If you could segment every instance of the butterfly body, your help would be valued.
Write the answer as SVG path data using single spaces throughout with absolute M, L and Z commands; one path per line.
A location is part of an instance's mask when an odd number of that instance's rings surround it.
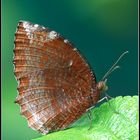
M 28 22 L 20 21 L 17 28 L 15 35 L 14 63 L 15 67 L 14 71 L 16 77 L 19 82 L 18 89 L 19 94 L 18 95 L 16 101 L 21 107 L 21 114 L 27 118 L 29 127 L 42 133 L 46 134 L 52 131 L 62 130 L 66 128 L 72 123 L 78 119 L 81 115 L 85 113 L 87 109 L 94 105 L 98 102 L 100 95 L 100 88 L 96 81 L 96 77 L 87 63 L 76 48 L 66 39 L 62 37 L 56 32 L 42 26 Z

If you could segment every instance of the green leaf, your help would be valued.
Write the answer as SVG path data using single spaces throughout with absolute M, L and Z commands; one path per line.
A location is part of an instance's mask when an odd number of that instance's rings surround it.
M 68 129 L 62 131 L 54 132 L 36 139 L 33 140 L 138 140 L 138 96 L 132 96 L 134 97 L 129 96 L 125 96 L 125 97 L 120 96 L 115 98 L 114 98 L 109 101 L 104 103 L 99 107 L 92 109 L 92 125 L 91 129 L 89 129 L 90 125 L 90 121 L 88 117 L 87 118 L 87 113 L 84 115 Z

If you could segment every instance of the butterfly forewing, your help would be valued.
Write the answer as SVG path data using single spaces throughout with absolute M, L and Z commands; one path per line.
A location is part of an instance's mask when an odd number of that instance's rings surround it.
M 15 76 L 19 82 L 18 89 L 19 94 L 17 97 L 16 101 L 21 107 L 21 114 L 27 118 L 29 126 L 34 129 L 46 134 L 51 131 L 61 130 L 69 126 L 73 122 L 79 118 L 87 109 L 93 105 L 90 97 L 93 96 L 93 91 L 96 91 L 96 79 L 89 66 L 78 51 L 74 48 L 70 42 L 62 37 L 56 32 L 38 25 L 27 22 L 21 21 L 18 25 L 15 35 L 14 63 L 15 67 Z

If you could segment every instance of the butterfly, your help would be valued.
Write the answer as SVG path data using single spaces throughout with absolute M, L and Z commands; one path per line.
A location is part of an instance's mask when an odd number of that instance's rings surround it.
M 15 39 L 14 58 L 13 62 L 14 64 L 14 73 L 16 78 L 18 82 L 18 95 L 15 102 L 19 104 L 21 108 L 21 115 L 25 116 L 28 122 L 28 126 L 35 130 L 40 132 L 44 134 L 51 132 L 65 129 L 79 118 L 90 108 L 95 105 L 99 101 L 101 93 L 107 90 L 106 80 L 103 80 L 97 83 L 96 79 L 95 74 L 87 62 L 81 54 L 77 48 L 75 48 L 73 44 L 63 37 L 58 33 L 50 29 L 40 25 L 25 21 L 19 21 L 15 35 Z M 108 72 L 103 79 L 115 69 L 118 68 L 115 64 Z

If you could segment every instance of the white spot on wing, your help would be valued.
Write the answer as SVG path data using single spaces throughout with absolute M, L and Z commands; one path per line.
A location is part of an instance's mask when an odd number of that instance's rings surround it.
M 68 43 L 69 42 L 66 38 L 64 41 L 64 43 Z
M 34 27 L 36 28 L 40 25 L 37 24 L 35 24 Z
M 77 48 L 72 49 L 75 51 L 77 51 Z
M 73 60 L 70 60 L 69 65 L 70 66 L 72 66 L 73 62 Z
M 38 25 L 39 24 L 33 24 L 29 22 L 25 21 L 22 21 L 23 25 L 23 26 L 25 29 L 27 35 L 29 39 L 33 39 L 33 35 L 34 31 L 40 31 L 44 29 L 43 27 Z
M 66 90 L 62 89 L 62 93 L 63 92 Z
M 49 33 L 47 37 L 47 40 L 52 40 L 57 38 L 58 37 L 58 33 L 54 32 L 56 31 L 53 31 L 49 32 Z

